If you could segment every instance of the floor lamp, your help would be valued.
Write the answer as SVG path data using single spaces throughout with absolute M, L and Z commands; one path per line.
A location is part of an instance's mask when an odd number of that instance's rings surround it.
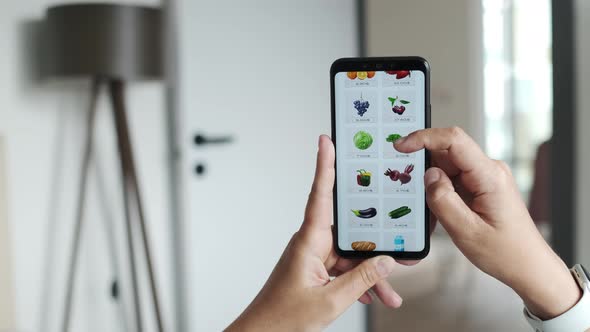
M 139 230 L 149 281 L 149 289 L 158 332 L 164 331 L 162 317 L 143 206 L 139 181 L 137 175 L 125 105 L 125 84 L 130 81 L 162 78 L 163 65 L 162 46 L 162 16 L 160 8 L 111 4 L 67 4 L 48 8 L 45 22 L 46 44 L 48 57 L 44 73 L 47 77 L 60 78 L 86 77 L 92 79 L 91 95 L 86 124 L 87 128 L 79 180 L 79 190 L 73 239 L 69 262 L 61 330 L 65 332 L 70 330 L 72 303 L 81 236 L 83 230 L 85 198 L 89 169 L 93 154 L 92 150 L 96 113 L 96 101 L 102 87 L 106 87 L 110 96 L 116 134 L 122 179 L 127 246 L 133 296 L 131 300 L 136 330 L 143 331 L 139 285 L 135 251 L 140 247 L 135 242 L 134 230 Z

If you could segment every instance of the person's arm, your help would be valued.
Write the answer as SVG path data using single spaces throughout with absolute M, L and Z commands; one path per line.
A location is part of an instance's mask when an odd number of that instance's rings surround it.
M 315 178 L 306 208 L 304 221 L 299 231 L 294 235 L 265 285 L 247 309 L 228 327 L 225 331 L 314 331 L 323 329 L 356 301 L 371 303 L 373 299 L 369 289 L 388 307 L 396 308 L 401 306 L 402 299 L 385 279 L 395 267 L 396 263 L 391 257 L 383 256 L 375 257 L 364 261 L 339 258 L 333 249 L 332 224 L 332 191 L 335 176 L 334 163 L 335 154 L 333 145 L 329 137 L 321 136 L 319 140 L 319 150 Z
M 567 267 L 548 245 L 537 230 L 528 212 L 509 169 L 505 163 L 488 158 L 474 141 L 460 128 L 419 130 L 397 141 L 394 146 L 401 152 L 410 153 L 426 148 L 431 151 L 434 167 L 427 170 L 424 178 L 428 205 L 461 251 L 474 265 L 512 288 L 522 299 L 530 312 L 544 320 L 559 316 L 574 306 L 581 297 L 581 291 Z
M 503 163 L 489 159 L 473 141 L 460 128 L 420 130 L 396 142 L 396 149 L 410 154 L 423 148 L 430 149 L 435 166 L 426 172 L 425 179 L 428 205 L 461 251 L 479 268 L 513 288 L 520 296 L 533 314 L 546 319 L 558 316 L 574 306 L 582 294 L 561 259 L 554 253 L 537 231 L 519 194 L 508 167 Z M 323 135 L 320 139 L 316 175 L 302 227 L 294 236 L 262 290 L 240 317 L 228 327 L 227 331 L 292 330 L 318 330 L 325 327 L 343 312 L 357 299 L 365 304 L 374 300 L 368 291 L 370 287 L 383 303 L 390 307 L 399 307 L 402 300 L 385 279 L 395 266 L 393 259 L 384 255 L 360 262 L 339 258 L 333 250 L 331 222 L 332 218 L 332 190 L 334 182 L 334 148 L 329 138 Z
M 570 270 L 573 276 L 583 293 L 581 299 L 569 310 L 557 317 L 547 320 L 543 320 L 533 314 L 526 308 L 523 313 L 527 321 L 536 332 L 560 332 L 583 331 L 590 331 L 590 275 L 581 264 L 577 264 Z

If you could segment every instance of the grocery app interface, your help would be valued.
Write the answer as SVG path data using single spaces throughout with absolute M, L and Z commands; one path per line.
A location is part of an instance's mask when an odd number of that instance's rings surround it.
M 337 185 L 338 207 L 338 243 L 341 250 L 362 251 L 423 251 L 425 244 L 425 198 L 423 179 L 425 163 L 425 150 L 409 154 L 397 152 L 393 145 L 396 140 L 416 130 L 425 128 L 425 76 L 422 71 L 414 70 L 410 71 L 400 70 L 396 71 L 356 72 L 340 72 L 335 75 L 336 136 L 338 181 Z

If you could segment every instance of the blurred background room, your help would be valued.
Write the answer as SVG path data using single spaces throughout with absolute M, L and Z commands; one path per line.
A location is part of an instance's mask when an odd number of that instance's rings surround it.
M 0 332 L 115 331 L 220 331 L 239 315 L 262 286 L 292 234 L 299 228 L 313 176 L 318 134 L 330 132 L 329 66 L 339 57 L 419 55 L 431 62 L 432 126 L 462 126 L 493 158 L 508 162 L 538 228 L 566 262 L 590 264 L 590 174 L 590 152 L 585 143 L 590 141 L 590 2 L 582 0 L 291 0 L 133 0 L 86 1 L 78 0 L 11 0 L 0 3 L 0 222 Z M 516 331 L 530 331 L 522 313 L 522 302 L 509 288 L 474 268 L 455 247 L 440 226 L 432 236 L 432 251 L 419 265 L 397 269 L 389 280 L 404 299 L 403 307 L 394 311 L 376 303 L 368 306 L 356 303 L 328 329 L 332 331 Z

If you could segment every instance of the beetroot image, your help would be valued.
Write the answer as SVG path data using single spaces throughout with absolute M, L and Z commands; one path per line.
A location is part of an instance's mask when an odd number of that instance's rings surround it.
M 412 178 L 410 174 L 414 169 L 414 164 L 410 164 L 405 167 L 405 168 L 403 172 L 401 172 L 397 170 L 392 170 L 388 168 L 384 175 L 389 177 L 392 181 L 400 181 L 401 185 L 406 184 L 410 182 Z

